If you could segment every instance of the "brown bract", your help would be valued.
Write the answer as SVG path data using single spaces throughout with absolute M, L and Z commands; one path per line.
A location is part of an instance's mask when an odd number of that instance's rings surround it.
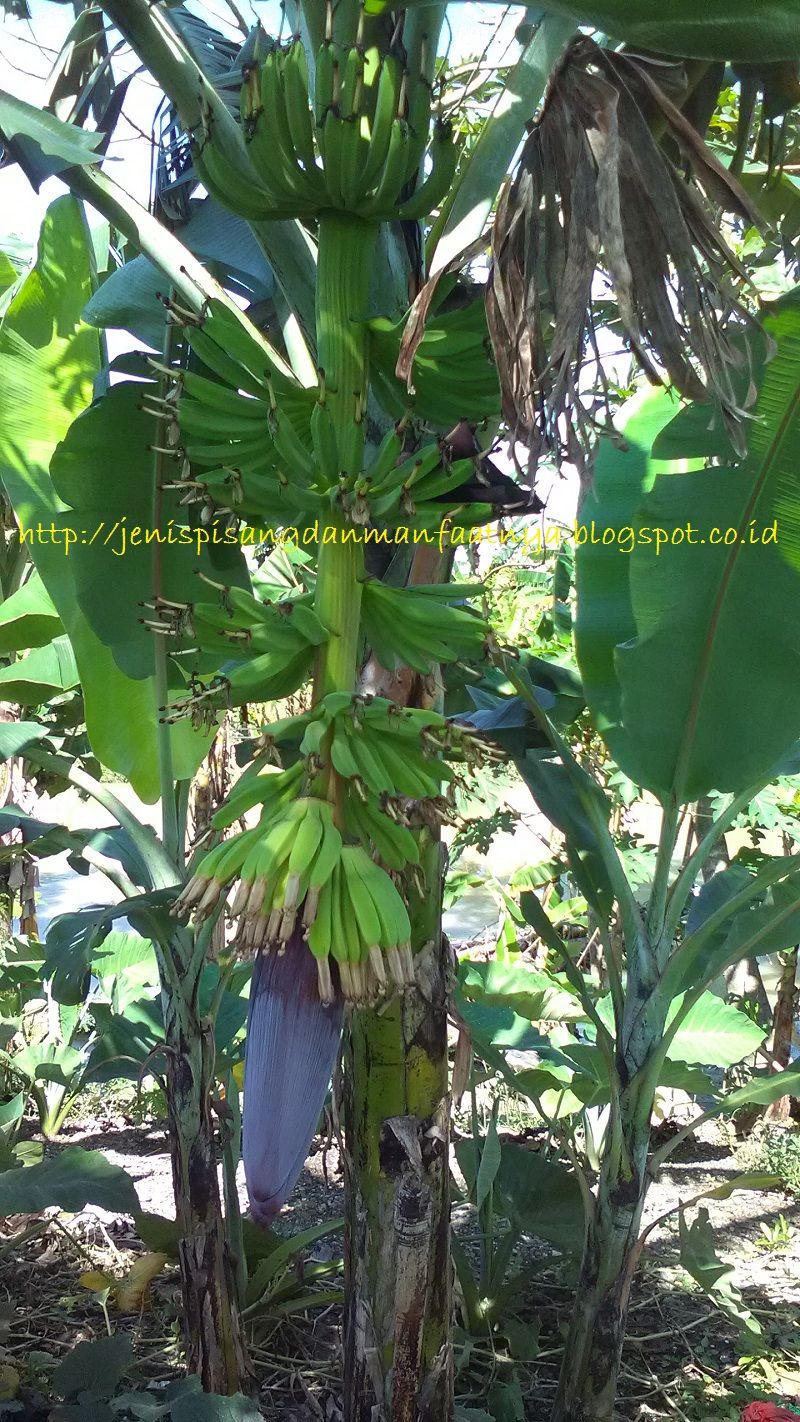
M 663 62 L 603 49 L 585 37 L 569 46 L 553 80 L 540 117 L 528 137 L 516 175 L 501 197 L 494 226 L 492 271 L 487 294 L 487 318 L 501 381 L 506 422 L 518 441 L 528 445 L 532 475 L 543 456 L 575 462 L 582 469 L 600 423 L 609 421 L 604 378 L 597 328 L 610 323 L 599 307 L 613 294 L 612 316 L 650 379 L 660 385 L 666 377 L 685 397 L 718 403 L 736 449 L 744 453 L 744 415 L 753 394 L 742 343 L 734 338 L 749 318 L 734 288 L 746 275 L 721 234 L 713 208 L 734 212 L 749 225 L 763 225 L 743 189 L 721 164 L 662 88 L 676 68 Z M 582 373 L 588 360 L 597 366 L 591 381 Z

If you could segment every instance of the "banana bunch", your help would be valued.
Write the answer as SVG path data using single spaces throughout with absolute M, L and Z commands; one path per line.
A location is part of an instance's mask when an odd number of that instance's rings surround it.
M 241 515 L 278 524 L 296 524 L 322 512 L 329 485 L 319 476 L 312 437 L 312 413 L 317 402 L 316 393 L 300 387 L 264 344 L 249 331 L 245 318 L 239 319 L 217 300 L 210 300 L 200 321 L 181 311 L 187 343 L 201 369 L 150 362 L 156 373 L 169 376 L 173 387 L 164 401 L 149 395 L 145 408 L 166 425 L 167 452 L 192 470 L 191 486 Z
M 432 117 L 431 90 L 425 78 L 408 73 L 397 56 L 366 51 L 358 36 L 350 47 L 326 38 L 317 52 L 313 96 L 310 89 L 306 55 L 302 42 L 295 38 L 285 49 L 275 46 L 260 64 L 247 67 L 240 96 L 240 111 L 247 155 L 256 183 L 242 184 L 238 165 L 228 192 L 219 184 L 216 195 L 244 216 L 257 209 L 262 216 L 309 219 L 328 209 L 343 210 L 373 222 L 394 218 L 423 219 L 439 206 L 453 184 L 460 151 L 450 124 Z M 429 172 L 408 197 L 405 192 L 425 163 Z M 201 155 L 201 163 L 215 143 L 212 130 Z M 264 193 L 270 195 L 271 211 L 264 213 Z
M 305 390 L 289 379 L 243 322 L 219 302 L 211 301 L 201 322 L 187 321 L 185 339 L 204 370 L 151 363 L 156 371 L 169 374 L 174 387 L 166 401 L 149 394 L 146 409 L 166 424 L 167 449 L 190 475 L 186 489 L 257 524 L 297 528 L 324 521 L 334 510 L 354 524 L 439 529 L 445 499 L 475 477 L 474 459 L 449 459 L 446 446 L 434 439 L 408 452 L 410 428 L 407 416 L 390 429 L 362 473 L 345 478 L 348 450 L 340 448 L 321 377 L 319 391 Z M 457 503 L 448 511 L 466 525 L 485 523 L 494 516 L 491 504 Z M 354 431 L 363 414 L 354 407 Z
M 395 375 L 407 314 L 396 320 L 378 316 L 369 321 L 371 377 L 376 396 L 386 413 L 399 420 L 410 407 L 418 418 L 444 431 L 449 430 L 466 418 L 473 422 L 500 419 L 501 399 L 498 375 L 489 340 L 484 301 L 478 298 L 451 310 L 432 312 L 427 319 L 424 332 L 414 355 L 411 390 Z
M 367 642 L 381 664 L 390 671 L 404 664 L 423 674 L 429 674 L 437 664 L 464 661 L 478 661 L 484 658 L 491 634 L 488 624 L 475 612 L 449 604 L 482 590 L 480 585 L 422 585 L 394 588 L 376 579 L 368 579 L 364 585 L 362 597 L 362 621 Z
M 345 799 L 345 820 L 347 830 L 373 857 L 389 870 L 399 873 L 421 862 L 417 838 L 403 818 L 403 812 L 397 803 L 389 796 L 376 797 L 351 793 Z
M 307 596 L 266 604 L 242 588 L 224 586 L 206 578 L 202 580 L 221 594 L 217 602 L 178 603 L 162 599 L 149 605 L 155 616 L 145 622 L 153 631 L 195 644 L 172 653 L 175 657 L 190 656 L 201 663 L 210 655 L 217 666 L 221 655 L 229 658 L 207 686 L 194 677 L 189 696 L 171 708 L 171 720 L 193 711 L 199 703 L 232 706 L 282 697 L 293 693 L 310 677 L 317 648 L 327 641 L 329 635 Z
M 347 845 L 342 848 L 337 865 L 319 892 L 306 936 L 308 945 L 316 959 L 321 1000 L 333 1001 L 334 991 L 330 970 L 330 957 L 334 958 L 343 997 L 357 1004 L 369 1004 L 384 995 L 391 984 L 401 989 L 413 985 L 415 977 L 410 941 L 411 926 L 405 902 L 389 874 L 375 863 L 361 845 Z
M 337 710 L 331 719 L 330 760 L 338 776 L 352 783 L 357 794 L 422 799 L 438 798 L 442 792 L 442 785 L 454 780 L 455 772 L 443 759 L 448 737 L 447 723 L 435 713 L 410 711 L 405 714 L 391 713 L 388 708 L 391 704 L 378 697 L 365 703 L 357 698 L 350 698 L 350 705 Z
M 445 510 L 435 500 L 456 490 L 475 476 L 475 462 L 471 458 L 449 461 L 445 447 L 438 441 L 431 441 L 409 454 L 406 447 L 407 423 L 403 420 L 390 429 L 375 452 L 361 479 L 355 482 L 354 491 L 365 501 L 369 521 L 375 525 L 412 524 L 417 527 L 425 526 L 426 522 L 438 528 Z M 490 505 L 474 505 L 480 514 L 480 521 L 485 522 L 491 517 Z
M 410 949 L 410 923 L 403 899 L 390 875 L 372 860 L 361 845 L 345 845 L 335 822 L 332 802 L 309 794 L 283 804 L 277 814 L 272 803 L 256 828 L 242 832 L 209 852 L 174 904 L 173 913 L 179 916 L 191 912 L 198 920 L 211 914 L 236 881 L 230 916 L 239 920 L 236 942 L 248 953 L 275 948 L 282 953 L 301 918 L 305 937 L 316 961 L 321 1001 L 334 1001 L 335 985 L 331 972 L 331 957 L 337 965 L 339 987 L 347 1001 L 370 1002 L 386 991 L 390 983 L 403 988 L 414 981 Z

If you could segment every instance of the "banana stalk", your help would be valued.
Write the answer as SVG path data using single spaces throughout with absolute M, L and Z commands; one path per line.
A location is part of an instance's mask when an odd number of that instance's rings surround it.
M 339 1046 L 342 1021 L 341 996 L 325 1002 L 316 990 L 317 973 L 309 949 L 296 932 L 280 956 L 259 954 L 254 972 L 248 1029 L 243 1128 L 245 1173 L 252 1210 L 259 1222 L 267 1225 L 285 1202 L 299 1174 L 325 1098 Z M 318 402 L 313 415 L 326 434 L 317 436 L 317 455 L 328 453 L 341 473 L 351 475 L 360 469 L 364 443 L 363 419 L 368 379 L 367 343 L 363 323 L 376 229 L 349 215 L 330 213 L 320 221 L 316 318 L 320 369 Z M 358 541 L 345 541 L 345 519 L 333 515 L 321 531 L 314 610 L 330 636 L 318 649 L 314 683 L 315 704 L 330 694 L 355 692 L 356 686 L 364 551 Z M 341 784 L 327 762 L 314 789 L 331 799 L 338 827 L 342 828 Z

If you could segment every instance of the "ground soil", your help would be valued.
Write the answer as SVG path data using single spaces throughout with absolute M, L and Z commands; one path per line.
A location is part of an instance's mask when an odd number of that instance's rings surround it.
M 735 1327 L 687 1279 L 678 1264 L 677 1214 L 655 1228 L 635 1285 L 621 1384 L 619 1416 L 627 1422 L 659 1417 L 736 1419 L 745 1400 L 767 1397 L 790 1403 L 800 1400 L 800 1209 L 796 1197 L 773 1190 L 740 1192 L 708 1203 L 720 1257 L 734 1266 L 733 1280 L 764 1331 L 765 1359 L 742 1363 L 742 1343 Z M 23 1420 L 55 1419 L 49 1380 L 54 1362 L 78 1341 L 102 1335 L 107 1327 L 98 1295 L 81 1286 L 81 1274 L 103 1268 L 120 1277 L 145 1248 L 130 1222 L 89 1207 L 78 1216 L 53 1218 L 26 1242 L 0 1249 L 0 1361 L 14 1365 L 22 1379 Z M 340 1310 L 335 1304 L 291 1319 L 255 1318 L 252 1325 L 253 1354 L 261 1386 L 260 1400 L 267 1418 L 298 1422 L 317 1419 L 333 1422 L 340 1416 Z M 533 1239 L 523 1241 L 516 1262 L 525 1279 L 518 1310 L 526 1328 L 530 1359 L 517 1366 L 525 1420 L 546 1422 L 557 1376 L 571 1287 L 561 1259 Z M 152 1119 L 138 1125 L 111 1104 L 95 1120 L 68 1125 L 62 1141 L 99 1149 L 133 1176 L 144 1212 L 173 1215 L 165 1125 Z M 137 1314 L 118 1315 L 109 1303 L 110 1326 L 130 1333 L 137 1355 L 133 1384 L 152 1387 L 181 1375 L 179 1299 L 175 1266 L 168 1264 L 155 1280 L 144 1308 Z M 705 1130 L 701 1139 L 685 1141 L 651 1190 L 646 1217 L 653 1220 L 677 1204 L 742 1173 L 730 1141 L 718 1130 Z M 287 1235 L 341 1216 L 342 1185 L 336 1146 L 317 1141 L 296 1189 L 278 1224 Z M 468 1340 L 458 1334 L 458 1388 L 462 1406 L 482 1412 L 490 1389 L 506 1373 L 508 1356 L 504 1339 Z M 454 1224 L 469 1254 L 477 1251 L 471 1207 L 456 1205 Z M 342 1238 L 335 1234 L 318 1241 L 306 1255 L 314 1262 L 338 1258 Z M 762 1221 L 773 1225 L 782 1215 L 788 1223 L 782 1248 L 762 1248 Z M 4 1223 L 8 1241 L 41 1221 L 17 1219 Z M 524 1330 L 513 1339 L 518 1358 L 527 1336 Z

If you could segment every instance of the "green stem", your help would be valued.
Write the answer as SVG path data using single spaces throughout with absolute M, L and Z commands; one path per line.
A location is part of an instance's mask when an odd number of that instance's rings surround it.
M 364 418 L 368 380 L 368 338 L 364 326 L 370 269 L 378 229 L 348 214 L 326 213 L 320 219 L 317 294 L 317 343 L 320 366 L 320 395 L 331 415 L 342 472 L 352 475 L 360 471 L 364 446 Z M 359 625 L 363 567 L 363 548 L 355 529 L 346 527 L 343 517 L 334 515 L 322 531 L 317 564 L 316 610 L 330 632 L 330 640 L 321 648 L 314 687 L 315 700 L 334 691 L 355 691 L 360 643 Z
M 377 227 L 347 213 L 331 212 L 322 215 L 319 227 L 316 298 L 316 315 L 318 360 L 324 388 L 324 399 L 331 413 L 337 439 L 341 471 L 352 475 L 360 472 L 364 445 L 364 421 L 369 374 L 368 335 L 364 324 L 369 296 L 369 282 L 377 239 Z
M 169 700 L 169 683 L 167 646 L 165 637 L 154 635 L 154 688 L 156 708 L 156 734 L 162 821 L 162 841 L 166 852 L 177 867 L 182 865 L 184 857 L 179 831 L 172 752 L 172 739 L 170 727 L 159 713 L 159 709 L 167 705 Z M 160 530 L 163 512 L 163 499 L 162 488 L 166 478 L 164 449 L 167 443 L 165 427 L 166 423 L 163 417 L 158 423 L 152 458 L 152 516 L 151 525 L 154 530 Z M 157 603 L 163 592 L 163 560 L 160 540 L 155 538 L 152 545 L 152 593 Z M 162 352 L 164 366 L 171 365 L 174 344 L 173 327 L 166 323 Z M 159 394 L 164 399 L 167 393 L 167 378 L 161 377 Z
M 714 846 L 739 812 L 753 800 L 767 782 L 761 780 L 732 798 L 727 805 L 714 820 L 677 876 L 668 895 L 665 922 L 665 930 L 672 939 L 676 931 L 687 900 L 698 874 L 707 860 Z
M 663 961 L 666 932 L 666 915 L 672 860 L 676 844 L 680 817 L 680 807 L 675 801 L 664 806 L 654 876 L 647 911 L 648 936 L 660 961 Z M 669 939 L 665 950 L 669 951 Z

